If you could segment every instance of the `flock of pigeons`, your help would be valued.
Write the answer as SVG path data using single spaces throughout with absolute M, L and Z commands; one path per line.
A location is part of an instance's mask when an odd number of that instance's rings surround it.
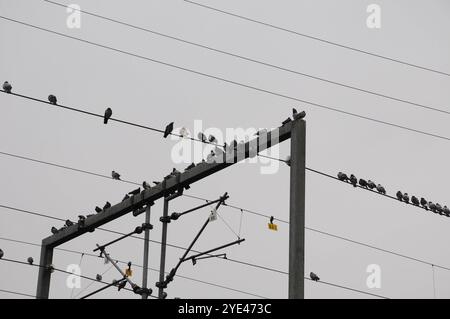
M 396 196 L 399 201 L 419 207 L 420 207 L 428 211 L 429 210 L 436 213 L 450 217 L 450 209 L 445 205 L 443 206 L 438 203 L 434 203 L 430 201 L 427 201 L 424 197 L 419 198 L 415 196 L 409 196 L 408 193 L 402 193 L 401 191 L 397 191 Z M 375 190 L 384 195 L 386 195 L 386 191 L 384 187 L 380 184 L 376 184 L 370 180 L 358 179 L 355 175 L 351 174 L 349 178 L 347 174 L 340 172 L 337 175 L 338 179 L 344 182 L 350 183 L 355 187 L 359 186 L 363 188 L 369 189 L 375 191 Z
M 7 81 L 5 81 L 2 88 L 3 88 L 4 91 L 9 94 L 12 92 L 12 85 Z M 54 105 L 57 105 L 57 99 L 55 95 L 51 94 L 48 97 L 49 104 L 50 103 Z

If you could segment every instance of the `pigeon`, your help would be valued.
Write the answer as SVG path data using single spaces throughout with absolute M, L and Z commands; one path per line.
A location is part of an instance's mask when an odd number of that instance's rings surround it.
M 196 164 L 192 163 L 187 167 L 186 167 L 185 171 L 187 171 L 195 167 L 195 165 Z
M 7 81 L 5 81 L 3 85 L 3 90 L 7 93 L 11 93 L 12 89 L 12 88 L 11 84 Z
M 411 199 L 412 204 L 416 206 L 419 206 L 420 203 L 418 198 L 416 196 L 412 196 Z
M 282 125 L 285 125 L 292 121 L 291 118 L 288 118 L 282 122 Z
M 217 141 L 216 137 L 212 136 L 214 135 L 209 135 L 208 140 L 210 143 L 217 143 Z
M 405 203 L 409 203 L 409 197 L 407 193 L 404 193 L 403 196 L 403 200 Z
M 102 209 L 100 207 L 96 206 L 95 209 L 96 213 L 101 213 L 102 211 Z
M 270 218 L 270 224 L 273 224 L 274 218 L 272 215 Z
M 420 201 L 421 206 L 427 210 L 428 210 L 428 203 L 426 199 L 422 197 Z
M 176 168 L 173 168 L 173 169 L 170 175 L 175 176 L 181 174 Z
M 214 161 L 215 154 L 213 150 L 211 150 L 210 154 L 208 154 L 206 161 L 209 163 L 215 162 Z
M 32 257 L 28 257 L 27 262 L 31 265 L 33 265 L 34 259 Z
M 350 177 L 350 183 L 355 187 L 357 187 L 357 184 L 358 180 L 355 175 L 351 174 Z
M 337 176 L 339 180 L 340 180 L 345 182 L 349 180 L 348 176 L 345 173 L 339 172 Z
M 436 212 L 436 205 L 430 201 L 429 203 L 428 201 L 428 205 L 429 209 L 433 212 Z
M 121 281 L 118 285 L 118 291 L 119 291 L 126 286 L 127 281 L 125 280 Z
M 164 131 L 164 138 L 167 138 L 172 132 L 174 128 L 174 122 L 170 122 L 172 123 L 169 123 L 166 127 Z
M 320 280 L 320 279 L 315 273 L 311 272 L 310 275 L 311 280 L 316 281 L 316 282 Z
M 200 141 L 202 142 L 206 142 L 207 140 L 207 138 L 205 134 L 201 132 L 199 132 L 197 136 Z
M 368 188 L 368 186 L 367 181 L 363 179 L 359 179 L 359 185 L 364 188 Z
M 122 202 L 130 198 L 130 197 L 127 193 L 122 200 Z
M 121 175 L 113 170 L 111 174 L 112 178 L 112 179 L 117 180 L 121 180 L 120 177 Z
M 368 180 L 367 184 L 368 188 L 372 190 L 376 188 L 376 185 L 373 181 L 369 180 Z
M 68 227 L 70 227 L 74 225 L 74 224 L 71 220 L 67 219 L 65 222 L 65 225 Z
M 306 116 L 306 112 L 304 111 L 303 111 L 299 113 L 297 111 L 294 107 L 293 109 L 293 116 L 294 120 L 301 119 L 302 119 Z
M 378 184 L 377 187 L 376 186 L 378 192 L 385 195 L 386 194 L 386 190 L 385 189 L 381 184 Z
M 403 193 L 400 191 L 399 190 L 396 194 L 397 199 L 400 201 L 404 200 L 403 199 Z
M 96 280 L 98 281 L 102 281 L 102 275 L 98 274 L 96 276 Z
M 442 206 L 438 203 L 436 203 L 436 212 L 440 214 L 441 216 L 443 212 L 443 210 Z
M 111 203 L 107 201 L 103 208 L 103 211 L 108 209 L 111 208 Z
M 52 234 L 54 235 L 58 233 L 58 229 L 56 227 L 52 227 L 51 230 Z
M 105 111 L 104 116 L 104 124 L 107 124 L 109 119 L 111 118 L 112 114 L 112 109 L 108 107 Z
M 445 205 L 443 208 L 443 210 L 444 214 L 448 217 L 450 217 L 450 209 Z
M 48 100 L 51 104 L 56 105 L 57 105 L 57 99 L 55 95 L 52 94 L 48 96 Z
M 0 249 L 0 260 L 4 255 L 4 253 L 2 249 Z
M 141 192 L 141 188 L 140 187 L 134 190 L 129 192 L 128 194 L 131 195 L 137 195 Z
M 182 127 L 179 132 L 179 135 L 183 138 L 185 138 L 189 136 L 188 130 L 184 127 Z
M 146 190 L 151 188 L 151 186 L 152 185 L 148 184 L 145 180 L 142 185 L 143 189 Z

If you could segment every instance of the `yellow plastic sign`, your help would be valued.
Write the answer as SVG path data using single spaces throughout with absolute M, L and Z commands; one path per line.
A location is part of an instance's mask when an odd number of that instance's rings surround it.
M 132 270 L 128 268 L 125 270 L 125 275 L 128 277 L 132 277 Z
M 276 231 L 278 230 L 277 225 L 272 223 L 268 223 L 268 228 L 271 230 Z

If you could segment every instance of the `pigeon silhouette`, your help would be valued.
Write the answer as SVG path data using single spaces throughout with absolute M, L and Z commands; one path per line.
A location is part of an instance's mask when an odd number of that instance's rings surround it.
M 0 260 L 4 255 L 4 253 L 2 249 L 0 249 Z
M 52 227 L 51 230 L 52 234 L 54 235 L 58 233 L 58 229 L 56 227 Z
M 107 201 L 103 208 L 103 211 L 108 209 L 111 208 L 111 203 Z
M 27 261 L 31 266 L 34 262 L 34 259 L 32 257 L 28 257 L 27 260 Z
M 217 143 L 217 140 L 215 136 L 211 135 L 209 135 L 208 140 L 210 143 Z
M 433 202 L 429 201 L 431 202 L 428 202 L 428 206 L 429 208 L 432 212 L 436 212 L 436 206 Z
M 376 186 L 378 192 L 385 195 L 386 194 L 386 190 L 385 189 L 381 184 L 378 184 L 377 187 Z
M 409 203 L 409 197 L 407 193 L 404 193 L 403 196 L 403 200 L 405 203 Z
M 151 186 L 152 185 L 148 184 L 145 180 L 142 185 L 143 189 L 145 189 L 146 190 L 151 188 Z
M 112 178 L 112 179 L 117 180 L 121 180 L 120 177 L 121 175 L 113 170 L 111 174 Z
M 57 105 L 57 100 L 56 96 L 51 94 L 51 95 L 48 96 L 48 100 L 51 104 L 56 105 Z
M 376 185 L 373 181 L 369 180 L 368 180 L 367 184 L 369 189 L 373 190 L 374 189 L 376 188 Z
M 174 122 L 172 122 L 168 124 L 165 129 L 163 137 L 166 138 L 171 134 L 174 128 Z
M 105 111 L 104 116 L 104 124 L 107 124 L 109 119 L 111 118 L 112 114 L 112 109 L 108 107 Z
M 141 192 L 141 188 L 140 187 L 136 189 L 129 192 L 128 194 L 131 195 L 137 195 Z
M 3 89 L 7 94 L 8 92 L 8 94 L 12 92 L 12 88 L 11 84 L 7 81 L 5 81 L 3 85 Z
M 320 279 L 315 273 L 311 272 L 310 273 L 310 279 L 317 282 L 317 281 L 321 280 Z
M 73 226 L 74 224 L 71 220 L 67 219 L 65 223 L 66 226 L 69 227 Z
M 357 187 L 358 180 L 355 175 L 351 174 L 350 177 L 350 183 L 355 187 Z
M 306 116 L 306 112 L 304 111 L 303 111 L 299 113 L 297 111 L 294 107 L 293 109 L 293 116 L 294 120 L 301 119 L 302 119 Z
M 444 214 L 448 217 L 450 217 L 450 209 L 446 206 L 444 206 L 443 209 Z
M 96 206 L 95 209 L 96 213 L 101 213 L 102 211 L 102 209 L 100 207 Z
M 420 201 L 420 203 L 424 208 L 428 210 L 428 203 L 426 199 L 422 197 Z
M 416 196 L 412 196 L 411 199 L 412 204 L 416 206 L 419 206 L 420 204 L 419 200 Z
M 205 134 L 201 132 L 199 132 L 197 136 L 200 141 L 202 142 L 206 142 L 207 140 L 207 138 Z
M 102 275 L 98 274 L 96 276 L 96 280 L 98 281 L 102 281 Z
M 359 179 L 359 185 L 364 188 L 368 188 L 368 184 L 366 180 L 363 179 Z
M 291 118 L 288 118 L 282 122 L 282 125 L 285 125 L 292 121 Z
M 339 180 L 347 182 L 349 179 L 347 175 L 345 173 L 339 172 L 337 176 Z
M 396 196 L 399 201 L 403 201 L 403 193 L 400 191 L 399 190 L 396 194 Z
M 438 203 L 436 203 L 436 212 L 440 214 L 444 213 L 443 212 L 443 209 L 441 205 Z

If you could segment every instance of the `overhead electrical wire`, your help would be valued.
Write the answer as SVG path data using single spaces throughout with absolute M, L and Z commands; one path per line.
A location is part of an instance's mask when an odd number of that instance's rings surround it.
M 201 44 L 178 37 L 173 36 L 122 21 L 84 10 L 79 9 L 78 12 L 111 22 L 131 28 L 149 33 L 187 44 L 236 58 L 253 63 L 276 69 L 316 80 L 350 89 L 402 103 L 429 110 L 450 115 L 450 111 L 444 110 L 442 107 L 438 108 L 400 98 L 370 90 L 346 84 L 336 81 L 295 70 L 259 60 L 223 50 L 218 49 L 210 46 Z M 64 8 L 68 8 L 66 5 L 53 1 L 47 0 L 43 0 L 44 2 Z
M 367 55 L 375 57 L 404 65 L 438 74 L 444 75 L 450 77 L 450 73 L 434 69 L 398 59 L 375 53 L 347 45 L 342 44 L 307 34 L 292 30 L 282 27 L 266 22 L 258 20 L 234 13 L 210 6 L 189 0 L 184 0 L 184 2 L 208 9 L 216 12 L 261 25 L 271 28 L 275 29 L 302 37 L 307 38 L 327 44 L 338 47 L 346 49 Z
M 123 50 L 112 47 L 62 33 L 10 18 L 0 15 L 1 19 L 26 26 L 35 29 L 60 36 L 112 51 L 148 61 L 156 63 L 180 70 L 188 72 L 202 76 L 249 89 L 294 101 L 303 103 L 322 109 L 342 114 L 388 126 L 397 128 L 436 138 L 450 141 L 450 138 L 442 135 L 431 133 L 405 126 L 381 120 L 351 112 L 322 104 L 302 99 L 270 90 L 231 80 L 225 78 L 180 66 Z M 91 112 L 83 112 L 86 114 L 97 116 L 99 114 L 88 114 Z M 22 95 L 15 95 L 26 98 L 35 99 Z M 116 120 L 126 124 L 131 124 L 120 120 Z M 49 104 L 46 100 L 44 103 Z M 67 106 L 66 109 L 70 109 Z

